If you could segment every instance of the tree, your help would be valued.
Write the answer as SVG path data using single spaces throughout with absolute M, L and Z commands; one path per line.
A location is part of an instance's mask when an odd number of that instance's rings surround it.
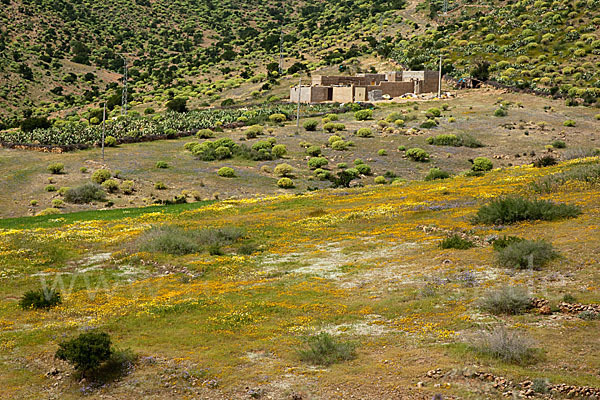
M 85 374 L 99 367 L 105 361 L 109 359 L 112 353 L 110 336 L 106 333 L 102 332 L 87 332 L 81 334 L 76 338 L 65 341 L 59 344 L 59 348 L 55 354 L 56 358 L 66 361 L 72 364 L 76 370 L 80 371 Z
M 188 111 L 187 106 L 187 100 L 184 98 L 174 98 L 166 103 L 166 105 L 167 109 L 172 111 L 181 113 L 186 112 Z
M 51 125 L 50 121 L 45 117 L 29 117 L 24 119 L 21 123 L 20 127 L 23 132 L 31 132 L 36 129 L 40 128 L 41 129 L 45 129 L 50 127 Z

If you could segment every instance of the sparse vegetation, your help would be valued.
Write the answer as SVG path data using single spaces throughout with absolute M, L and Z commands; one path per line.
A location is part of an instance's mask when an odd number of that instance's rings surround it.
M 32 309 L 47 309 L 58 305 L 62 303 L 62 299 L 60 293 L 50 288 L 45 288 L 37 290 L 31 290 L 25 293 L 21 298 L 19 302 L 20 307 L 27 310 Z
M 468 240 L 457 234 L 454 234 L 446 238 L 441 241 L 439 246 L 443 249 L 459 249 L 463 250 L 471 248 L 475 246 L 475 245 L 472 241 Z
M 481 353 L 503 361 L 507 363 L 522 364 L 530 364 L 535 362 L 539 357 L 539 351 L 532 340 L 515 330 L 509 330 L 502 326 L 498 326 L 481 332 L 475 341 L 475 348 Z
M 505 286 L 498 289 L 491 290 L 485 293 L 481 300 L 480 305 L 482 309 L 493 314 L 506 314 L 515 315 L 524 313 L 532 307 L 531 298 L 526 288 L 521 287 Z
M 306 348 L 297 350 L 301 360 L 312 364 L 328 366 L 332 364 L 353 359 L 356 357 L 355 346 L 350 343 L 340 341 L 328 333 L 323 332 L 319 334 L 312 336 L 307 339 Z
M 498 261 L 503 267 L 519 269 L 540 269 L 552 260 L 558 257 L 558 253 L 554 250 L 551 244 L 543 240 L 524 240 L 520 241 L 516 241 L 499 250 L 497 254 Z
M 544 200 L 530 200 L 520 197 L 501 197 L 493 200 L 479 209 L 474 219 L 474 223 L 493 224 L 508 224 L 523 221 L 527 221 L 544 220 L 549 221 L 564 218 L 574 218 L 581 214 L 581 210 L 576 205 L 559 204 Z

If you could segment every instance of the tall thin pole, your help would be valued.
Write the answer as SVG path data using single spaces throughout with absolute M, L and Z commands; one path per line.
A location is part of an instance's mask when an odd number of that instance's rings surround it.
M 122 56 L 122 57 L 124 61 L 124 71 L 123 82 L 122 103 L 121 114 L 122 116 L 127 114 L 127 99 L 128 93 L 127 89 L 128 75 L 127 66 L 127 62 L 126 58 Z
M 105 149 L 104 151 L 105 145 L 105 130 L 106 110 L 106 102 L 104 103 L 103 112 L 102 131 L 102 141 L 101 145 L 102 149 L 102 159 L 104 162 Z
M 442 80 L 442 56 L 440 53 L 439 66 L 439 73 L 438 92 L 438 98 L 441 98 Z
M 283 26 L 282 24 L 280 35 L 280 47 L 279 64 L 278 68 L 279 72 L 279 75 L 282 75 L 283 71 L 283 65 L 284 61 L 283 52 Z
M 296 133 L 299 133 L 299 126 L 300 106 L 301 98 L 302 82 L 302 78 L 299 79 L 298 91 L 297 118 L 297 122 Z

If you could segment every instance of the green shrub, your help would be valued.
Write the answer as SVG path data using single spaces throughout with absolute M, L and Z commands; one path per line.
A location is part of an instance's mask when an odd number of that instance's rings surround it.
M 64 204 L 63 200 L 59 199 L 53 199 L 51 202 L 52 207 L 57 208 L 61 208 Z
M 47 192 L 55 192 L 57 189 L 55 185 L 49 184 L 51 185 L 46 185 L 44 189 Z
M 167 188 L 167 186 L 161 181 L 159 181 L 154 184 L 154 189 L 159 190 L 166 190 Z
M 564 141 L 560 140 L 556 140 L 552 142 L 552 146 L 555 148 L 559 149 L 563 149 L 566 148 L 566 143 Z
M 373 111 L 371 110 L 366 109 L 364 110 L 360 110 L 355 112 L 354 115 L 355 119 L 359 121 L 363 121 L 372 119 L 373 115 Z
M 478 171 L 482 172 L 489 171 L 493 168 L 493 164 L 492 161 L 485 157 L 478 157 L 473 160 L 473 163 L 471 169 L 473 171 Z
M 482 143 L 477 139 L 471 135 L 467 134 L 459 134 L 458 137 L 462 146 L 470 148 L 477 148 L 484 147 L 483 143 Z
M 311 119 L 310 120 L 306 120 L 303 124 L 304 129 L 307 131 L 315 131 L 319 123 L 317 120 Z
M 91 183 L 86 183 L 86 184 L 71 188 L 66 191 L 64 196 L 64 200 L 69 203 L 78 204 L 84 204 L 89 203 L 95 201 L 104 201 L 106 197 L 106 193 L 99 185 Z
M 499 117 L 503 117 L 507 115 L 507 110 L 501 107 L 494 111 L 494 116 Z
M 66 192 L 70 189 L 72 188 L 69 187 L 62 187 L 58 189 L 57 193 L 62 196 L 64 196 Z
M 38 205 L 38 201 L 36 200 L 31 200 L 30 203 L 30 205 L 35 207 L 36 206 Z
M 337 114 L 333 114 L 331 113 L 324 116 L 327 118 L 331 121 L 337 121 L 339 120 L 339 116 Z
M 287 149 L 285 145 L 279 144 L 274 146 L 273 147 L 271 150 L 272 155 L 277 158 L 280 158 L 287 154 Z
M 153 227 L 142 235 L 138 241 L 138 246 L 141 251 L 152 252 L 160 252 L 175 255 L 183 255 L 195 253 L 206 250 L 211 246 L 223 246 L 234 242 L 242 237 L 244 233 L 241 229 L 234 227 L 210 228 L 197 231 L 189 231 L 179 227 L 171 225 Z
M 398 146 L 398 151 L 406 151 L 406 146 L 402 145 Z
M 361 128 L 356 131 L 356 135 L 360 137 L 366 138 L 374 136 L 370 128 Z
M 81 173 L 87 173 L 88 170 L 87 167 L 81 167 L 80 170 Z
M 569 119 L 569 120 L 564 121 L 563 125 L 566 127 L 574 127 L 576 126 L 576 122 L 573 120 Z
M 439 168 L 431 168 L 425 178 L 425 181 L 429 181 L 442 179 L 446 179 L 450 177 L 450 175 L 448 172 L 444 171 Z
M 123 194 L 128 195 L 132 194 L 134 191 L 134 182 L 131 180 L 126 180 L 128 181 L 124 181 L 120 184 L 119 188 Z
M 293 188 L 294 186 L 292 179 L 285 177 L 278 179 L 277 185 L 281 188 L 287 189 L 288 188 Z
M 530 200 L 519 197 L 501 197 L 493 200 L 479 209 L 474 219 L 474 223 L 493 224 L 509 224 L 521 221 L 546 220 L 547 221 L 564 218 L 571 218 L 576 217 L 581 214 L 580 208 L 573 205 L 561 204 L 557 204 L 547 200 Z
M 59 174 L 63 173 L 64 169 L 64 164 L 62 163 L 53 163 L 49 165 L 48 164 L 47 170 L 52 174 Z
M 232 153 L 230 149 L 227 147 L 223 146 L 219 146 L 214 150 L 215 158 L 219 160 L 227 159 L 232 157 Z
M 278 124 L 282 123 L 287 120 L 287 118 L 284 114 L 278 113 L 277 113 L 269 116 L 269 120 L 273 123 L 277 123 Z
M 440 110 L 437 108 L 431 108 L 426 111 L 426 116 L 429 118 L 436 118 L 441 116 L 441 110 Z
M 376 178 L 375 176 L 374 183 L 377 184 L 387 184 L 387 181 L 385 177 L 383 176 L 377 176 Z
M 534 160 L 533 165 L 534 167 L 539 168 L 556 165 L 558 162 L 554 156 L 550 155 L 545 155 L 541 157 Z
M 19 302 L 19 306 L 24 309 L 28 310 L 33 309 L 47 309 L 55 306 L 62 303 L 62 301 L 60 293 L 52 289 L 48 288 L 43 288 L 43 289 L 27 291 L 21 298 Z
M 450 146 L 457 146 L 455 147 L 461 146 L 461 142 L 457 135 L 451 134 L 442 134 L 427 138 L 426 142 L 431 145 Z
M 101 364 L 109 359 L 112 353 L 110 336 L 106 333 L 96 332 L 87 332 L 81 334 L 76 338 L 61 342 L 55 356 L 59 359 L 71 363 L 76 369 L 84 374 L 97 369 Z
M 334 127 L 335 131 L 342 131 L 346 129 L 345 125 L 341 123 L 334 123 Z
M 547 379 L 538 378 L 534 378 L 532 382 L 531 389 L 534 393 L 539 394 L 546 394 L 550 392 L 549 383 Z
M 356 356 L 355 347 L 352 343 L 341 342 L 329 334 L 324 332 L 307 339 L 307 347 L 298 351 L 299 356 L 302 361 L 317 365 L 323 365 L 327 366 L 339 362 L 354 359 Z
M 319 168 L 318 168 L 314 170 L 314 172 L 315 176 L 320 180 L 324 181 L 325 180 L 329 180 L 331 177 L 332 176 L 330 171 Z
M 385 149 L 381 149 L 379 150 L 378 151 L 378 155 L 381 156 L 387 156 L 387 151 Z
M 394 123 L 397 127 L 401 127 L 405 126 L 405 120 L 403 119 L 398 119 L 394 121 Z
M 438 123 L 434 120 L 433 119 L 429 119 L 420 124 L 420 127 L 424 129 L 430 129 L 436 127 Z
M 233 168 L 229 167 L 221 167 L 217 172 L 218 175 L 222 177 L 230 178 L 235 177 L 235 172 Z
M 364 175 L 371 175 L 371 167 L 365 164 L 359 164 L 355 165 L 355 169 L 361 174 Z
M 320 168 L 328 164 L 328 160 L 326 158 L 322 157 L 313 157 L 308 160 L 308 167 L 313 170 L 319 168 Z
M 104 142 L 105 146 L 110 147 L 114 147 L 117 145 L 117 141 L 115 137 L 111 136 L 106 136 Z
M 49 215 L 60 214 L 60 209 L 52 207 L 51 208 L 47 208 L 37 213 L 36 216 L 42 216 Z
M 331 123 L 326 123 L 323 125 L 323 129 L 328 132 L 330 133 L 336 131 L 336 125 L 337 124 L 329 122 Z
M 185 150 L 189 151 L 193 151 L 192 150 L 195 146 L 199 144 L 198 142 L 188 142 L 183 146 Z
M 501 238 L 496 239 L 492 242 L 493 248 L 494 250 L 499 251 L 505 248 L 514 243 L 520 242 L 525 240 L 525 239 L 514 236 L 507 236 L 505 235 Z
M 502 267 L 521 269 L 538 269 L 542 267 L 550 261 L 558 256 L 551 244 L 543 240 L 532 241 L 530 240 L 517 241 L 498 251 L 497 260 Z
M 156 168 L 160 169 L 164 169 L 168 168 L 168 163 L 164 161 L 157 161 L 155 165 Z
M 365 164 L 363 160 L 359 158 L 358 158 L 354 160 L 353 163 L 356 167 L 356 165 Z
M 112 177 L 112 175 L 110 171 L 106 169 L 101 169 L 94 171 L 94 172 L 91 177 L 92 182 L 99 184 L 103 183 L 106 180 Z
M 514 315 L 521 314 L 532 308 L 532 300 L 527 290 L 522 287 L 518 287 L 504 286 L 504 287 L 486 292 L 484 296 L 481 298 L 480 307 L 484 310 L 493 314 L 507 314 Z
M 481 353 L 501 360 L 507 363 L 524 364 L 534 363 L 538 357 L 538 351 L 534 346 L 534 341 L 516 331 L 510 331 L 501 326 L 485 331 L 481 332 L 476 342 L 476 349 Z
M 318 146 L 311 146 L 306 149 L 306 154 L 310 156 L 315 157 L 321 155 L 322 151 L 320 147 Z
M 414 161 L 421 162 L 425 162 L 429 160 L 429 154 L 422 149 L 418 148 L 411 148 L 406 151 L 406 156 L 410 159 Z
M 395 121 L 403 119 L 403 114 L 399 112 L 392 112 L 392 113 L 388 115 L 385 119 L 387 122 L 391 123 L 395 123 Z
M 585 310 L 587 311 L 580 312 L 578 315 L 579 318 L 586 321 L 599 320 L 600 320 L 600 313 L 592 311 L 593 310 Z
M 600 114 L 596 114 L 595 117 L 596 120 L 600 120 Z
M 467 249 L 471 248 L 475 246 L 475 244 L 469 240 L 462 238 L 459 234 L 454 234 L 446 238 L 441 241 L 439 246 L 443 249 Z
M 277 165 L 274 169 L 274 173 L 279 176 L 283 177 L 287 177 L 291 175 L 293 171 L 293 167 L 288 164 L 285 163 Z
M 214 133 L 212 130 L 208 129 L 200 129 L 196 134 L 197 137 L 199 138 L 206 139 L 214 137 Z
M 107 192 L 111 193 L 115 192 L 119 189 L 119 185 L 117 181 L 116 180 L 111 178 L 112 179 L 108 179 L 102 183 L 101 187 L 107 191 Z
M 245 134 L 248 139 L 256 138 L 258 135 L 262 135 L 263 131 L 263 127 L 260 125 L 252 125 L 246 129 Z
M 331 143 L 331 148 L 334 150 L 338 151 L 342 151 L 347 150 L 348 146 L 348 143 L 343 140 L 338 140 Z
M 568 170 L 558 173 L 542 177 L 532 184 L 533 190 L 539 193 L 549 193 L 555 191 L 562 185 L 570 181 L 578 181 L 592 184 L 596 184 L 600 183 L 600 165 L 596 164 L 591 165 L 587 164 L 577 165 Z

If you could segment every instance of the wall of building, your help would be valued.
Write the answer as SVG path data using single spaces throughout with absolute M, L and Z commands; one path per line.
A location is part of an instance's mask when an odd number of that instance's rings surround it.
M 354 101 L 354 86 L 333 86 L 333 94 L 332 99 L 334 102 L 345 103 L 349 103 Z
M 326 101 L 331 100 L 328 96 L 329 88 L 325 87 L 307 86 L 302 86 L 300 92 L 300 103 L 317 103 Z M 290 102 L 297 103 L 299 94 L 297 85 L 294 87 L 290 88 Z
M 437 71 L 424 71 L 424 77 L 423 92 L 433 92 L 437 93 L 438 89 L 439 81 L 439 72 Z
M 393 98 L 398 97 L 407 93 L 414 93 L 414 82 L 407 82 L 401 81 L 403 82 L 382 82 L 374 89 L 381 89 L 383 94 L 386 94 Z

